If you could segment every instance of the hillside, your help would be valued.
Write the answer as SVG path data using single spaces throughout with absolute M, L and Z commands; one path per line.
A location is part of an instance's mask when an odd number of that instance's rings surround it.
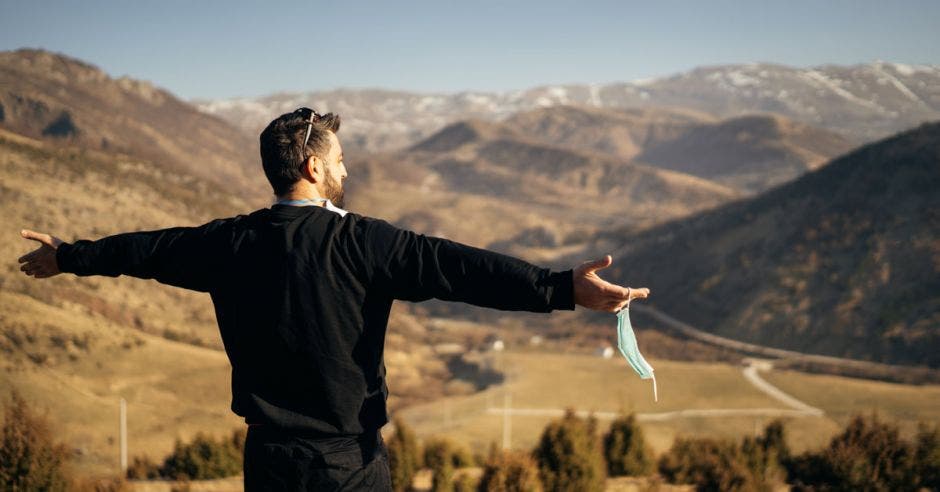
M 616 226 L 644 227 L 720 204 L 739 196 L 734 190 L 690 175 L 631 163 L 626 160 L 594 152 L 573 150 L 547 144 L 520 134 L 506 124 L 469 120 L 450 125 L 404 152 L 371 155 L 359 162 L 348 180 L 350 206 L 360 212 L 388 218 L 404 226 L 479 246 L 488 246 L 533 260 L 549 259 L 582 242 L 596 231 Z
M 678 108 L 643 108 L 615 109 L 568 105 L 555 105 L 516 113 L 501 123 L 520 133 L 544 143 L 579 150 L 590 150 L 624 159 L 634 159 L 648 147 L 678 138 L 694 128 L 719 121 L 714 117 L 704 113 Z
M 270 193 L 261 170 L 256 133 L 252 135 L 198 110 L 169 93 L 147 82 L 126 78 L 113 79 L 101 70 L 82 61 L 44 51 L 24 49 L 0 54 L 0 127 L 32 138 L 142 158 L 162 168 L 203 178 L 208 183 L 232 189 L 257 206 L 265 206 Z
M 940 198 L 940 123 L 931 123 L 854 151 L 813 172 L 757 197 L 634 234 L 621 230 L 599 236 L 592 249 L 611 251 L 616 259 L 611 276 L 632 285 L 650 286 L 653 305 L 690 324 L 732 338 L 800 351 L 903 364 L 940 366 L 936 348 L 940 342 Z
M 854 145 L 841 135 L 772 114 L 755 114 L 719 120 L 687 110 L 642 108 L 618 110 L 568 106 L 554 106 L 517 114 L 506 120 L 505 125 L 520 133 L 546 143 L 576 150 L 591 150 L 655 167 L 677 171 L 708 179 L 746 193 L 759 192 L 792 179 L 827 162 L 831 158 L 850 150 Z
M 749 115 L 720 121 L 714 124 L 700 125 L 673 139 L 655 143 L 646 147 L 637 160 L 660 167 L 688 173 L 748 192 L 760 192 L 793 179 L 809 171 L 817 169 L 831 159 L 852 149 L 854 145 L 840 135 L 776 116 L 764 115 Z

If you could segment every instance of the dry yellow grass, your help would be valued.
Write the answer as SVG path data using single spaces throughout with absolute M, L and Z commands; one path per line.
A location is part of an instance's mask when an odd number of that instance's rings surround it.
M 929 385 L 917 386 L 823 375 L 808 374 L 791 371 L 780 371 L 767 374 L 764 378 L 786 392 L 816 407 L 823 409 L 828 417 L 843 426 L 854 414 L 876 412 L 881 417 L 899 424 L 904 435 L 910 435 L 916 432 L 918 422 L 940 424 L 940 385 Z
M 174 438 L 188 439 L 198 431 L 208 432 L 217 436 L 229 434 L 243 422 L 230 411 L 229 365 L 224 353 L 128 330 L 102 317 L 83 313 L 79 306 L 53 307 L 23 295 L 0 292 L 4 323 L 33 319 L 60 330 L 61 335 L 93 333 L 91 352 L 72 350 L 76 357 L 62 357 L 39 364 L 5 363 L 0 375 L 0 394 L 5 402 L 11 389 L 19 390 L 29 402 L 50 417 L 59 439 L 76 451 L 75 464 L 81 472 L 91 475 L 115 474 L 118 470 L 118 418 L 120 397 L 128 401 L 128 442 L 130 455 L 147 455 L 158 461 L 171 451 Z M 23 351 L 40 350 L 27 346 Z M 15 313 L 6 309 L 16 306 Z

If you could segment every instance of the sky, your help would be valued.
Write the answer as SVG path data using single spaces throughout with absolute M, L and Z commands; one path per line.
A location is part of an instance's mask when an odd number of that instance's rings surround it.
M 111 75 L 148 80 L 186 99 L 210 99 L 267 95 L 271 93 L 371 87 L 425 92 L 500 91 L 563 83 L 606 83 L 669 75 L 705 65 L 762 62 L 799 66 L 866 63 L 877 60 L 905 63 L 940 65 L 940 0 L 703 1 L 488 1 L 318 1 L 254 2 L 195 0 L 86 1 L 0 0 L 0 50 L 40 48 L 69 55 L 100 67 Z

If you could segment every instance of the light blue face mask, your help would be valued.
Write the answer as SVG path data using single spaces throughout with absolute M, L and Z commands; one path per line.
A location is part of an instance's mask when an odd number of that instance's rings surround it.
M 617 333 L 618 341 L 617 340 L 618 348 L 629 364 L 637 373 L 643 379 L 652 379 L 654 397 L 654 401 L 658 402 L 658 394 L 654 370 L 641 354 L 639 350 L 637 342 L 629 316 L 629 304 L 617 313 L 618 323 Z

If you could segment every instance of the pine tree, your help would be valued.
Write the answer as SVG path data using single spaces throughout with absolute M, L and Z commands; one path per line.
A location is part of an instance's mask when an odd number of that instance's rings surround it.
M 425 444 L 424 461 L 426 466 L 432 470 L 432 491 L 437 492 L 452 491 L 454 488 L 454 475 L 455 447 L 448 439 L 430 439 Z
M 389 440 L 388 445 L 389 463 L 393 489 L 397 492 L 403 492 L 411 489 L 414 476 L 420 466 L 420 455 L 416 436 L 403 420 L 396 418 L 393 423 L 396 432 Z
M 596 433 L 596 420 L 578 418 L 572 410 L 568 410 L 562 419 L 550 423 L 544 430 L 534 454 L 539 467 L 539 474 L 546 491 L 566 491 L 570 490 L 587 491 L 603 490 L 605 484 L 606 470 L 599 439 Z
M 539 492 L 543 490 L 539 477 L 539 470 L 534 460 L 527 454 L 515 451 L 502 451 L 493 447 L 484 466 L 484 471 L 478 486 L 479 492 Z
M 68 478 L 64 470 L 68 457 L 68 452 L 62 444 L 54 442 L 50 425 L 47 418 L 34 412 L 18 392 L 14 390 L 11 394 L 11 402 L 5 407 L 2 431 L 0 429 L 0 490 L 36 490 L 53 491 L 66 490 L 68 486 Z
M 608 473 L 612 476 L 630 475 L 635 476 L 647 475 L 652 471 L 653 465 L 652 452 L 647 445 L 641 427 L 637 424 L 635 415 L 631 414 L 619 418 L 613 422 L 608 433 L 604 436 L 604 452 L 608 468 Z

